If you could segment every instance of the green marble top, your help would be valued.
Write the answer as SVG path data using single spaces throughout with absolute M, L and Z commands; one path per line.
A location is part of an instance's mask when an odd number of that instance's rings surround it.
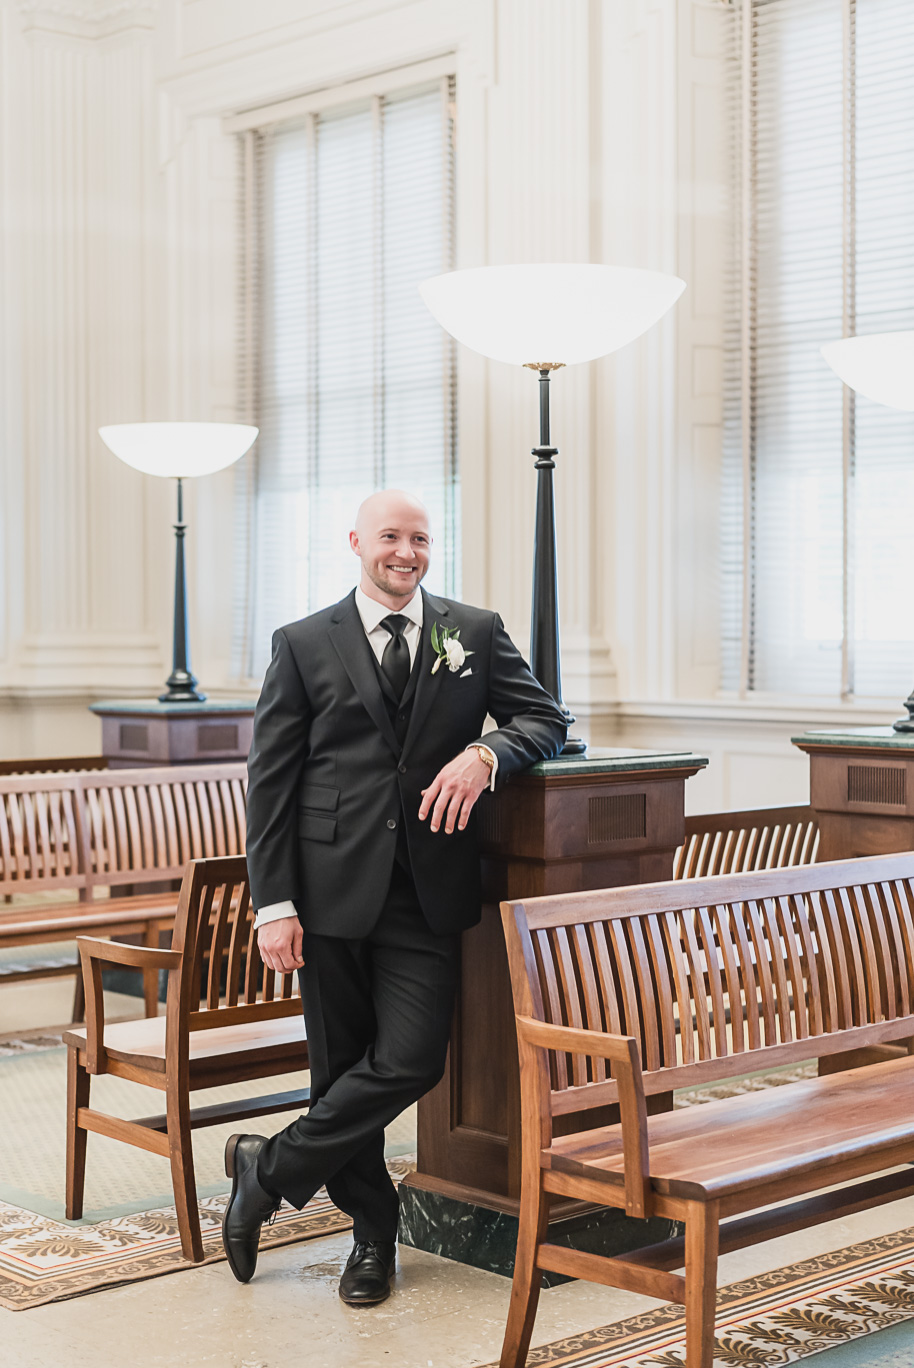
M 879 749 L 902 750 L 914 750 L 914 733 L 897 732 L 890 726 L 866 726 L 837 729 L 812 730 L 791 738 L 792 743 L 801 746 L 849 746 Z
M 228 712 L 253 712 L 256 706 L 256 700 L 208 700 L 203 702 L 163 703 L 153 699 L 107 700 L 90 704 L 88 709 L 98 714 L 121 713 L 168 716 L 175 715 L 204 715 Z
M 586 754 L 565 756 L 535 764 L 523 772 L 528 775 L 543 777 L 554 777 L 570 775 L 680 768 L 687 767 L 703 768 L 709 764 L 708 759 L 688 751 L 674 752 L 624 748 L 589 748 Z

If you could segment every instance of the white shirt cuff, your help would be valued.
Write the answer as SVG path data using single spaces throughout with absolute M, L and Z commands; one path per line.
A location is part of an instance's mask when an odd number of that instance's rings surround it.
M 491 768 L 488 786 L 488 790 L 494 792 L 495 782 L 498 766 L 498 757 L 489 747 L 480 742 L 475 742 L 465 749 L 475 749 L 485 751 L 487 755 L 491 757 L 493 763 Z
M 297 914 L 294 904 L 290 899 L 276 904 L 268 905 L 258 910 L 255 918 L 254 925 L 255 930 L 268 923 L 277 920 L 292 917 L 297 919 Z

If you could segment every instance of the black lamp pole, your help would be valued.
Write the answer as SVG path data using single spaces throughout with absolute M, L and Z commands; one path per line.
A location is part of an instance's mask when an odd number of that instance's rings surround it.
M 528 368 L 539 371 L 540 443 L 531 453 L 536 457 L 537 489 L 534 553 L 531 634 L 531 668 L 536 678 L 558 703 L 570 727 L 576 721 L 562 701 L 553 476 L 558 449 L 550 445 L 550 423 L 549 400 L 550 372 L 565 363 L 528 363 Z M 586 753 L 586 743 L 580 738 L 569 734 L 562 753 L 566 755 Z
M 189 669 L 189 659 L 184 544 L 186 526 L 183 520 L 183 490 L 182 479 L 177 477 L 177 521 L 174 527 L 176 539 L 173 645 L 173 662 L 172 671 L 166 682 L 166 692 L 159 696 L 159 701 L 165 703 L 205 702 L 205 696 L 196 690 L 197 681 Z

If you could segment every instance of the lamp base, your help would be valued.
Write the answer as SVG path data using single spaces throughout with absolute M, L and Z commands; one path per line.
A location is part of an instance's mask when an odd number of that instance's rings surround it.
M 206 701 L 206 696 L 197 690 L 197 679 L 188 671 L 180 669 L 175 669 L 166 681 L 166 691 L 157 697 L 160 703 L 200 703 Z
M 570 729 L 560 755 L 564 756 L 585 754 L 587 750 L 587 744 L 583 739 L 572 734 Z M 564 703 L 559 703 L 568 728 L 572 726 L 576 720 Z
M 893 728 L 896 732 L 905 733 L 914 733 L 914 690 L 904 702 L 908 716 L 900 718 L 893 723 Z
M 162 703 L 201 703 L 206 701 L 206 696 L 198 691 L 190 689 L 169 690 L 158 696 L 158 701 Z

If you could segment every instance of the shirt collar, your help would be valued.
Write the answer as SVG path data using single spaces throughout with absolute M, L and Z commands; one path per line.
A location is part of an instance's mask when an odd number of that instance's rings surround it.
M 368 596 L 359 585 L 355 591 L 355 602 L 366 633 L 369 634 L 378 627 L 383 620 L 395 611 Z M 421 628 L 423 620 L 423 602 L 421 590 L 417 589 L 409 603 L 397 611 Z

